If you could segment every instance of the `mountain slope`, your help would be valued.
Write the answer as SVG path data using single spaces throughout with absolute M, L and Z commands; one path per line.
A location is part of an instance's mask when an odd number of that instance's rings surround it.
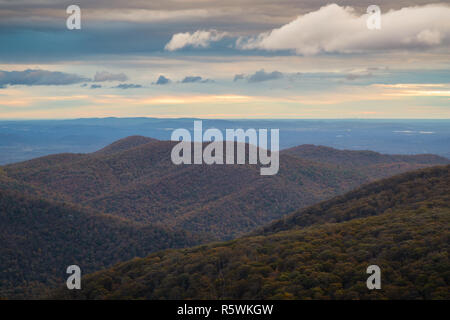
M 367 181 L 367 177 L 330 166 L 284 155 L 280 161 L 280 170 L 277 176 L 261 176 L 257 165 L 174 165 L 170 158 L 171 150 L 176 143 L 167 141 L 151 141 L 147 143 L 139 143 L 146 139 L 133 137 L 115 144 L 130 146 L 112 153 L 108 151 L 82 155 L 73 155 L 71 161 L 69 155 L 55 155 L 7 166 L 3 169 L 9 177 L 49 192 L 56 191 L 64 197 L 64 201 L 70 201 L 99 211 L 126 218 L 141 223 L 154 223 L 173 226 L 196 232 L 212 232 L 223 239 L 242 234 L 294 210 L 333 196 L 355 187 Z M 114 146 L 106 150 L 117 150 Z M 130 141 L 138 140 L 135 144 Z
M 51 298 L 64 299 L 72 298 L 83 299 L 286 299 L 450 299 L 450 280 L 448 250 L 450 239 L 450 185 L 449 181 L 450 165 L 417 171 L 372 184 L 344 196 L 348 201 L 328 201 L 322 210 L 315 213 L 321 217 L 305 226 L 294 219 L 283 230 L 271 228 L 265 235 L 254 235 L 227 242 L 205 245 L 193 248 L 158 252 L 141 259 L 136 259 L 84 277 L 82 290 L 70 291 L 66 289 L 58 289 L 51 294 Z M 373 264 L 380 266 L 382 274 L 382 289 L 370 291 L 366 286 L 366 268 Z M 368 215 L 358 208 L 359 202 L 373 205 L 376 210 Z M 422 197 L 418 196 L 422 190 L 426 193 Z M 307 209 L 293 216 L 301 216 Z M 389 201 L 388 205 L 383 205 L 385 200 Z
M 0 190 L 0 297 L 29 297 L 40 293 L 43 287 L 63 282 L 66 267 L 72 264 L 78 264 L 84 272 L 92 272 L 118 262 L 130 259 L 137 256 L 143 256 L 153 251 L 169 248 L 187 246 L 199 243 L 201 238 L 182 231 L 176 231 L 148 225 L 144 226 L 119 218 L 89 211 L 68 204 L 54 203 L 42 199 L 26 197 L 17 192 L 8 190 Z
M 97 152 L 89 154 L 66 154 L 49 156 L 3 167 L 7 176 L 30 185 L 44 193 L 61 195 L 61 200 L 76 203 L 106 213 L 126 218 L 135 222 L 157 224 L 185 229 L 189 231 L 213 233 L 220 239 L 229 239 L 250 231 L 296 210 L 343 193 L 370 181 L 383 170 L 363 167 L 355 168 L 311 161 L 305 155 L 303 159 L 284 151 L 280 153 L 280 170 L 276 176 L 261 176 L 257 165 L 173 165 L 170 158 L 171 151 L 176 142 L 162 141 L 136 136 L 132 136 L 118 141 Z M 426 164 L 415 163 L 414 167 L 427 166 L 442 159 L 430 159 Z M 404 161 L 391 160 L 391 166 L 401 165 Z M 389 169 L 383 176 L 397 171 Z
M 130 136 L 123 139 L 121 139 L 93 153 L 97 154 L 101 154 L 105 155 L 112 154 L 130 149 L 138 146 L 152 142 L 155 142 L 159 140 L 141 136 Z
M 371 151 L 340 150 L 329 147 L 323 146 L 310 145 L 306 144 L 284 150 L 281 152 L 294 156 L 313 161 L 330 164 L 358 171 L 372 179 L 378 179 L 387 177 L 404 172 L 430 166 L 450 164 L 450 160 L 443 157 L 431 154 L 405 155 L 389 155 Z
M 421 206 L 423 202 L 427 202 L 428 207 L 432 207 L 434 202 L 442 206 L 450 206 L 450 165 L 409 172 L 369 184 L 351 192 L 306 208 L 262 228 L 257 234 L 268 234 L 290 229 L 294 227 L 304 227 L 315 224 L 322 223 L 339 222 L 376 215 L 391 211 L 402 210 L 414 210 Z

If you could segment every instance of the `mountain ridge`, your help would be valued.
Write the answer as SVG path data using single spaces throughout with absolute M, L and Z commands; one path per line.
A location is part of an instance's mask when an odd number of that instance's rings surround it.
M 118 264 L 113 267 L 85 276 L 83 289 L 74 292 L 61 287 L 54 290 L 48 297 L 55 299 L 449 299 L 448 244 L 450 237 L 450 202 L 449 165 L 420 170 L 370 184 L 353 192 L 355 201 L 367 202 L 361 195 L 367 194 L 367 189 L 374 191 L 368 199 L 376 202 L 384 197 L 387 190 L 400 190 L 389 195 L 398 206 L 380 210 L 372 215 L 352 215 L 354 202 L 338 202 L 323 208 L 322 216 L 324 220 L 300 226 L 293 221 L 289 228 L 251 235 L 225 242 L 202 245 L 191 248 L 156 252 L 146 257 Z M 380 266 L 382 274 L 382 290 L 368 290 L 366 286 L 366 267 L 375 264 Z M 423 198 L 416 197 L 421 190 L 430 190 Z M 337 220 L 342 214 L 350 213 L 349 219 Z M 352 198 L 351 192 L 344 197 Z
M 3 167 L 7 176 L 31 185 L 45 193 L 57 192 L 64 200 L 82 205 L 98 211 L 122 217 L 141 223 L 168 225 L 185 229 L 192 232 L 213 233 L 225 240 L 245 233 L 296 210 L 343 193 L 375 179 L 414 168 L 428 166 L 429 164 L 415 164 L 403 166 L 404 161 L 400 163 L 391 160 L 391 164 L 401 167 L 388 169 L 368 167 L 339 166 L 333 163 L 319 162 L 284 151 L 280 151 L 280 170 L 276 176 L 264 177 L 259 175 L 257 165 L 173 165 L 170 158 L 171 150 L 177 142 L 163 141 L 136 135 L 120 140 L 96 152 L 89 154 L 66 154 L 49 156 Z

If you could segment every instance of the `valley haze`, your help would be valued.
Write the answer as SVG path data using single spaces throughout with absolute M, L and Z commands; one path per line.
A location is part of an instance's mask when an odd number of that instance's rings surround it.
M 340 149 L 359 150 L 369 150 L 389 154 L 416 154 L 431 153 L 450 158 L 450 120 L 413 120 L 381 119 L 377 120 L 351 119 L 346 120 L 330 119 L 303 120 L 299 119 L 273 120 L 262 120 L 202 119 L 204 129 L 216 128 L 225 133 L 226 128 L 263 128 L 280 130 L 280 150 L 303 144 L 322 145 Z M 187 128 L 193 136 L 193 125 L 195 118 L 168 119 L 160 118 L 88 118 L 84 119 L 52 120 L 0 120 L 0 164 L 12 163 L 50 154 L 69 152 L 82 153 L 95 151 L 119 139 L 134 135 L 141 135 L 162 140 L 170 140 L 172 131 L 178 128 Z

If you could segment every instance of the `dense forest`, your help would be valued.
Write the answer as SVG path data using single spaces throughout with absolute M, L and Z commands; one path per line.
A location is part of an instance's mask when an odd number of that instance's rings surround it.
M 31 185 L 47 197 L 55 198 L 65 202 L 73 202 L 106 213 L 118 216 L 140 223 L 148 223 L 184 229 L 193 232 L 212 233 L 219 238 L 226 240 L 243 234 L 294 211 L 343 193 L 381 176 L 381 172 L 394 172 L 443 163 L 443 158 L 432 156 L 424 156 L 427 160 L 414 156 L 404 156 L 399 159 L 384 156 L 385 162 L 379 162 L 377 152 L 371 156 L 375 159 L 367 164 L 366 173 L 361 168 L 343 167 L 336 164 L 313 161 L 284 152 L 280 153 L 280 172 L 275 176 L 261 176 L 257 165 L 173 165 L 170 159 L 170 153 L 174 143 L 137 136 L 133 136 L 118 141 L 99 151 L 89 154 L 62 154 L 49 156 L 3 167 L 8 177 Z M 396 165 L 401 169 L 390 171 L 369 168 L 373 162 Z M 350 152 L 348 162 L 359 162 L 360 154 Z M 406 158 L 411 167 L 403 167 Z
M 414 188 L 422 179 L 417 172 L 370 184 L 357 191 L 342 196 L 347 191 L 373 180 L 378 168 L 373 170 L 372 164 L 398 166 L 400 171 L 442 162 L 442 158 L 425 155 L 393 159 L 389 156 L 374 154 L 373 159 L 357 166 L 329 162 L 323 163 L 284 151 L 280 155 L 280 173 L 275 176 L 261 176 L 257 165 L 172 165 L 170 153 L 174 143 L 137 136 L 132 136 L 118 141 L 96 152 L 88 154 L 58 154 L 0 167 L 0 298 L 26 298 L 41 295 L 44 289 L 59 285 L 65 277 L 65 268 L 72 263 L 82 266 L 83 274 L 97 271 L 127 260 L 165 249 L 186 247 L 222 240 L 227 240 L 253 232 L 254 236 L 268 235 L 298 227 L 303 227 L 367 217 L 398 209 L 416 210 L 418 201 L 435 199 L 440 191 L 444 190 L 448 179 L 429 179 L 428 185 Z M 346 163 L 358 163 L 361 155 L 357 152 L 346 152 Z M 301 209 L 337 195 L 342 195 L 327 202 Z M 420 171 L 426 175 L 432 171 Z
M 449 166 L 442 167 L 440 166 L 406 173 L 369 184 L 346 194 L 293 213 L 258 230 L 256 234 L 266 234 L 291 229 L 295 226 L 303 227 L 319 223 L 340 222 L 348 220 L 381 214 L 385 212 L 400 210 L 414 210 L 418 208 L 425 202 L 430 209 L 435 203 L 440 206 L 450 206 L 450 177 Z
M 285 221 L 273 225 L 256 234 L 227 242 L 203 245 L 188 249 L 171 250 L 154 253 L 145 258 L 137 258 L 85 277 L 82 290 L 70 291 L 62 288 L 54 291 L 48 297 L 60 299 L 74 298 L 79 299 L 450 299 L 450 263 L 448 255 L 448 245 L 450 241 L 450 166 L 421 170 L 371 184 L 353 192 L 294 214 Z M 382 273 L 382 289 L 369 291 L 366 286 L 366 267 L 373 264 L 380 266 Z
M 61 203 L 53 203 L 43 199 L 26 197 L 17 192 L 0 190 L 0 298 L 15 298 L 34 297 L 47 287 L 63 283 L 67 266 L 73 264 L 83 266 L 83 272 L 90 272 L 139 256 L 145 256 L 151 252 L 163 249 L 194 245 L 206 240 L 198 235 L 192 235 L 184 231 L 173 230 L 149 225 L 145 226 L 116 217 L 83 210 L 73 205 Z

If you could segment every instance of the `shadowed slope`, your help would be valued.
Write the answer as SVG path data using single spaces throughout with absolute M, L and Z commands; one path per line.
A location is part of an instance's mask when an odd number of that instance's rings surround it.
M 412 172 L 371 184 L 344 196 L 301 211 L 282 223 L 282 229 L 277 222 L 264 230 L 267 232 L 222 243 L 217 243 L 185 249 L 158 252 L 141 259 L 135 259 L 85 277 L 83 289 L 74 293 L 62 288 L 51 293 L 52 298 L 65 299 L 302 299 L 449 299 L 448 254 L 450 215 L 450 165 Z M 366 286 L 366 268 L 373 264 L 380 266 L 382 273 L 382 290 L 368 290 Z M 302 216 L 306 216 L 306 222 L 302 222 Z
M 62 284 L 67 266 L 74 264 L 79 265 L 85 274 L 137 256 L 143 256 L 157 250 L 192 245 L 205 240 L 197 236 L 192 236 L 186 232 L 148 225 L 144 226 L 120 218 L 97 213 L 66 204 L 50 202 L 42 199 L 26 197 L 16 192 L 0 189 L 0 297 L 28 297 L 42 293 L 43 286 Z

